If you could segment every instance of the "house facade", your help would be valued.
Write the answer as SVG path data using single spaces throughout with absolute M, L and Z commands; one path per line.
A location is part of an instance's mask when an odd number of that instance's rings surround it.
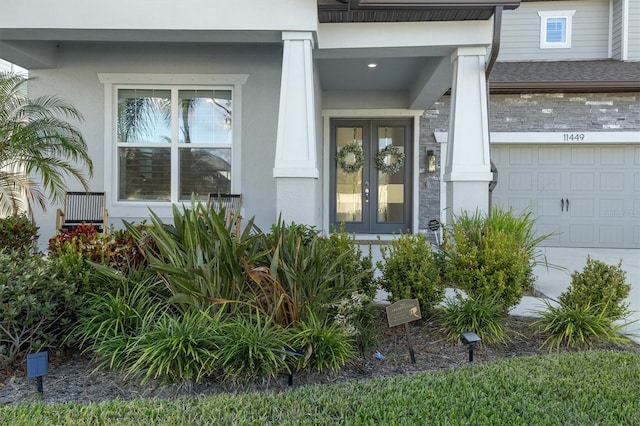
M 530 211 L 537 220 L 537 232 L 552 234 L 544 245 L 570 247 L 640 248 L 640 1 L 591 1 L 523 1 L 518 9 L 504 12 L 498 60 L 491 74 L 489 116 L 492 161 L 497 183 L 491 195 L 492 204 L 520 211 Z M 425 112 L 422 123 L 426 150 L 446 149 L 448 97 L 444 97 Z M 429 188 L 420 202 L 427 214 L 420 226 L 425 227 L 430 217 L 438 214 L 428 208 L 444 191 L 437 191 L 440 180 L 434 176 L 426 179 L 423 185 Z
M 431 234 L 428 223 L 464 211 L 489 211 L 491 203 L 531 210 L 540 217 L 540 231 L 583 235 L 551 244 L 640 247 L 640 205 L 638 91 L 638 8 L 634 1 L 601 0 L 521 2 L 517 0 L 440 2 L 432 0 L 236 0 L 232 2 L 125 2 L 117 0 L 98 5 L 71 0 L 33 2 L 3 1 L 7 13 L 0 16 L 0 57 L 28 69 L 36 79 L 28 88 L 33 96 L 54 93 L 66 98 L 85 115 L 80 126 L 96 168 L 90 190 L 106 192 L 110 223 L 119 227 L 122 220 L 137 222 L 149 217 L 149 209 L 170 220 L 171 205 L 226 192 L 243 194 L 243 217 L 252 217 L 265 230 L 279 217 L 325 230 L 344 222 L 348 230 L 365 237 L 407 230 Z M 55 207 L 33 213 L 44 240 L 55 233 Z M 611 86 L 595 61 L 614 65 L 626 78 Z M 612 220 L 588 242 L 583 229 L 601 226 L 603 216 Z M 599 213 L 582 219 L 583 231 L 572 229 L 589 204 Z M 561 71 L 567 65 L 568 77 L 549 78 L 548 70 Z M 596 76 L 576 75 L 575 70 L 595 70 Z M 591 201 L 581 195 L 593 192 L 597 182 L 598 194 Z M 573 61 L 588 62 L 587 66 L 571 67 Z M 71 191 L 81 189 L 76 182 L 69 182 Z M 534 68 L 559 65 L 539 72 Z

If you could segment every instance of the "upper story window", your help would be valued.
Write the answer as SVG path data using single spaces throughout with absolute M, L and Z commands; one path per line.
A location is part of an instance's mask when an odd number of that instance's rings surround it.
M 106 102 L 113 106 L 107 117 L 107 139 L 105 166 L 105 186 L 111 193 L 113 202 L 146 208 L 148 202 L 176 203 L 190 200 L 193 194 L 199 200 L 206 200 L 209 193 L 228 193 L 240 191 L 239 99 L 242 86 L 247 79 L 246 75 L 183 75 L 143 74 L 98 74 L 105 87 Z M 123 215 L 135 213 L 129 208 Z
M 572 17 L 575 13 L 575 9 L 571 11 L 539 11 L 538 13 L 541 19 L 540 36 L 540 49 L 551 48 L 571 48 Z

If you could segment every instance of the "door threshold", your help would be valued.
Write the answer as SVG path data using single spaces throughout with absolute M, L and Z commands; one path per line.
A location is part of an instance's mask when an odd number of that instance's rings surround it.
M 360 244 L 389 244 L 392 239 L 394 238 L 394 234 L 355 234 L 354 242 Z

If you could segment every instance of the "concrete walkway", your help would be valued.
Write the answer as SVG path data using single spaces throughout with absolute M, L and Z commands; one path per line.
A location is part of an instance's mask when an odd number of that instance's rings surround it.
M 622 268 L 627 272 L 627 282 L 631 284 L 631 291 L 627 300 L 631 314 L 627 319 L 627 322 L 637 321 L 624 329 L 625 333 L 636 342 L 640 343 L 640 249 L 613 249 L 540 247 L 540 252 L 545 255 L 549 264 L 557 266 L 563 269 L 549 268 L 540 265 L 533 270 L 537 277 L 535 288 L 536 292 L 551 299 L 557 299 L 559 295 L 567 289 L 571 281 L 571 274 L 584 268 L 588 256 L 609 264 L 618 264 L 622 259 Z M 533 316 L 535 310 L 543 310 L 546 306 L 542 298 L 525 296 L 517 307 L 510 312 L 515 315 L 526 316 Z M 374 243 L 372 253 L 374 262 L 380 259 L 379 247 Z M 387 294 L 383 291 L 379 291 L 376 297 L 376 301 L 386 301 Z M 447 295 L 454 295 L 453 289 L 447 289 Z

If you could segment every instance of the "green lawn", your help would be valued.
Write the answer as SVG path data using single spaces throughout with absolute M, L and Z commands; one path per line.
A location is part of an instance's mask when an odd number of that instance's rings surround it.
M 30 404 L 5 406 L 0 408 L 0 425 L 154 425 L 158 424 L 185 425 L 249 424 L 260 425 L 334 425 L 392 425 L 396 424 L 435 425 L 640 425 L 640 353 L 624 352 L 586 351 L 575 353 L 516 358 L 489 364 L 474 364 L 453 370 L 320 386 L 313 386 L 280 393 L 256 393 L 184 398 L 173 400 L 151 400 L 117 401 L 95 404 Z

